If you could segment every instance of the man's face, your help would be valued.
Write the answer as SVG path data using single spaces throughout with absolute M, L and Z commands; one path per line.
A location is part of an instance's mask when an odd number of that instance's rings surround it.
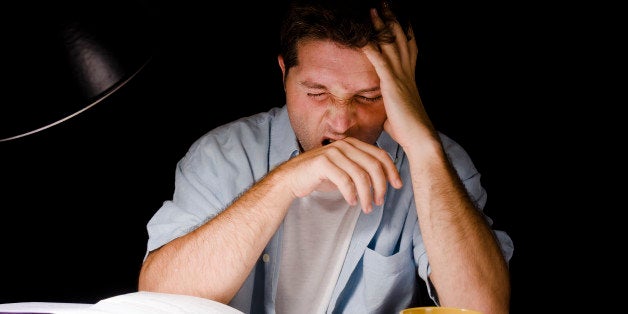
M 373 66 L 363 53 L 358 50 L 339 46 L 330 41 L 313 40 L 298 44 L 298 65 L 291 68 L 286 77 L 282 58 L 278 59 L 284 75 L 287 108 L 292 126 L 304 151 L 319 147 L 331 141 L 341 139 L 348 136 L 354 137 L 373 145 L 381 133 L 386 116 L 384 105 L 379 86 L 379 79 Z

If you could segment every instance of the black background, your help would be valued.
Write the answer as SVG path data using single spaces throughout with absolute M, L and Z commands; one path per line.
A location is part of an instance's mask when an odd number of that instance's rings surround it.
M 153 214 L 172 193 L 175 165 L 195 139 L 216 126 L 239 117 L 283 105 L 281 75 L 275 59 L 279 4 L 221 2 L 216 4 L 145 2 L 137 18 L 146 20 L 147 36 L 154 39 L 155 47 L 151 61 L 135 78 L 113 95 L 75 118 L 36 134 L 0 144 L 0 303 L 33 301 L 94 303 L 101 299 L 136 290 L 137 277 L 147 242 L 146 224 Z M 549 293 L 558 282 L 538 286 L 538 280 L 552 270 L 555 279 L 562 263 L 548 256 L 548 248 L 560 240 L 546 234 L 548 220 L 539 219 L 538 213 L 561 203 L 550 196 L 557 169 L 544 166 L 557 160 L 552 142 L 543 136 L 550 124 L 551 116 L 542 99 L 546 73 L 540 73 L 543 57 L 537 48 L 547 43 L 536 27 L 543 15 L 529 8 L 471 3 L 434 4 L 419 2 L 413 17 L 420 50 L 417 77 L 425 105 L 437 127 L 464 146 L 476 164 L 488 193 L 487 213 L 494 218 L 496 228 L 508 231 L 516 248 L 511 264 L 512 280 L 512 313 L 523 312 Z M 11 95 L 11 90 L 3 90 L 3 105 L 30 101 L 27 95 Z M 107 6 L 125 11 L 124 5 L 114 2 Z M 110 23 L 118 23 L 114 9 L 110 16 Z

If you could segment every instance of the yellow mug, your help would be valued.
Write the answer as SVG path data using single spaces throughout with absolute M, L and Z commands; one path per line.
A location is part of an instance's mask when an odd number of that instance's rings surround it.
M 403 310 L 398 314 L 482 314 L 481 312 L 473 310 L 459 308 L 447 307 L 425 306 L 427 307 L 418 307 L 408 308 Z

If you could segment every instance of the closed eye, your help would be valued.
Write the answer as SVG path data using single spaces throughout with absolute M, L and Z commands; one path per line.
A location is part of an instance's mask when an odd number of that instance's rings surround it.
M 382 98 L 382 96 L 381 95 L 376 97 L 368 97 L 357 95 L 355 95 L 352 99 L 358 103 L 367 104 L 375 103 L 379 102 Z M 318 100 L 323 100 L 330 93 L 324 92 L 322 93 L 307 93 L 307 96 Z
M 307 93 L 308 96 L 314 98 L 320 98 L 326 94 L 327 93 Z
M 372 97 L 374 98 L 369 97 L 361 96 L 358 95 L 354 97 L 359 101 L 357 102 L 366 103 L 374 103 L 380 101 L 382 98 L 382 96 Z

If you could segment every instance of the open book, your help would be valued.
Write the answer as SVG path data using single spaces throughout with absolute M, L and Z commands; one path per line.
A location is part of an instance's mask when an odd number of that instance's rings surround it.
M 94 304 L 41 303 L 37 302 L 16 303 L 9 305 L 0 305 L 0 314 L 5 313 L 43 313 L 66 314 L 178 314 L 196 314 L 200 313 L 231 314 L 243 314 L 243 312 L 224 304 L 207 299 L 191 296 L 140 291 L 116 296 L 102 300 Z

